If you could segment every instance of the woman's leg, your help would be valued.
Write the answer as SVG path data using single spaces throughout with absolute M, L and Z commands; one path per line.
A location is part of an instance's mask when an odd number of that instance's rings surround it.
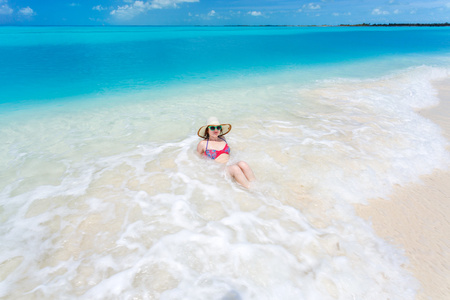
M 249 186 L 249 182 L 243 172 L 241 168 L 237 165 L 230 165 L 232 166 L 228 166 L 227 169 L 230 175 L 241 185 L 246 188 L 250 187 Z
M 246 178 L 249 182 L 253 181 L 256 179 L 252 170 L 249 165 L 245 162 L 243 161 L 241 161 L 237 163 L 238 167 L 241 169 L 244 174 Z
M 246 162 L 241 161 L 234 165 L 227 167 L 227 169 L 230 175 L 240 184 L 246 188 L 248 188 L 251 181 L 255 180 L 255 176 L 254 176 L 253 172 Z

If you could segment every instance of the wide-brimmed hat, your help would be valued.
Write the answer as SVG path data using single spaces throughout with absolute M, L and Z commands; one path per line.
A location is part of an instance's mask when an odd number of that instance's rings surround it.
M 217 118 L 215 117 L 212 117 L 208 118 L 206 125 L 201 127 L 198 131 L 198 136 L 202 138 L 206 138 L 206 130 L 208 127 L 209 126 L 214 125 L 218 125 L 222 126 L 222 133 L 218 136 L 222 136 L 226 134 L 231 131 L 232 126 L 229 124 L 221 124 Z

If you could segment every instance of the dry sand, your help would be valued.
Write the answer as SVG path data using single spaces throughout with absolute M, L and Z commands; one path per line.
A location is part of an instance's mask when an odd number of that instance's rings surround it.
M 372 222 L 373 227 L 379 236 L 404 249 L 406 255 L 411 262 L 407 267 L 421 283 L 422 287 L 416 299 L 421 300 L 427 299 L 438 300 L 450 300 L 450 170 L 436 170 L 433 174 L 421 177 L 422 183 L 396 187 L 389 200 L 379 199 L 372 199 L 368 205 L 357 205 L 356 208 L 359 215 Z M 432 109 L 421 111 L 420 114 L 432 120 L 442 127 L 444 136 L 450 141 L 450 78 L 435 84 L 439 91 L 440 104 Z

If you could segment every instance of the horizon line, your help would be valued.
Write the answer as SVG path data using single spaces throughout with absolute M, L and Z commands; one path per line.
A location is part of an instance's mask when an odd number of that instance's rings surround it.
M 433 23 L 409 23 L 368 23 L 346 24 L 342 24 L 332 25 L 328 24 L 312 25 L 314 24 L 306 25 L 291 25 L 287 24 L 283 25 L 266 24 L 256 25 L 236 24 L 224 25 L 206 25 L 202 24 L 186 25 L 136 25 L 138 24 L 124 25 L 106 24 L 96 25 L 88 24 L 90 25 L 62 24 L 57 25 L 41 24 L 34 25 L 12 24 L 0 24 L 0 27 L 341 27 L 354 26 L 365 27 L 388 26 L 450 26 L 450 22 L 440 23 L 441 22 Z

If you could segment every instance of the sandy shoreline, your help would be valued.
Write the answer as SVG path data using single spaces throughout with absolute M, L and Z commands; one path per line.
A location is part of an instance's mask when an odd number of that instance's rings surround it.
M 428 299 L 439 300 L 450 299 L 450 222 L 448 216 L 450 216 L 450 170 L 436 170 L 433 174 L 421 177 L 422 184 L 413 184 L 395 187 L 390 199 L 372 199 L 367 206 L 361 205 L 356 206 L 357 213 L 364 218 L 371 220 L 373 227 L 378 235 L 403 249 L 411 262 L 407 268 L 420 282 L 422 286 L 416 300 Z M 443 129 L 443 135 L 450 141 L 450 77 L 435 84 L 439 91 L 440 104 L 436 107 L 419 112 L 420 114 L 432 120 Z

